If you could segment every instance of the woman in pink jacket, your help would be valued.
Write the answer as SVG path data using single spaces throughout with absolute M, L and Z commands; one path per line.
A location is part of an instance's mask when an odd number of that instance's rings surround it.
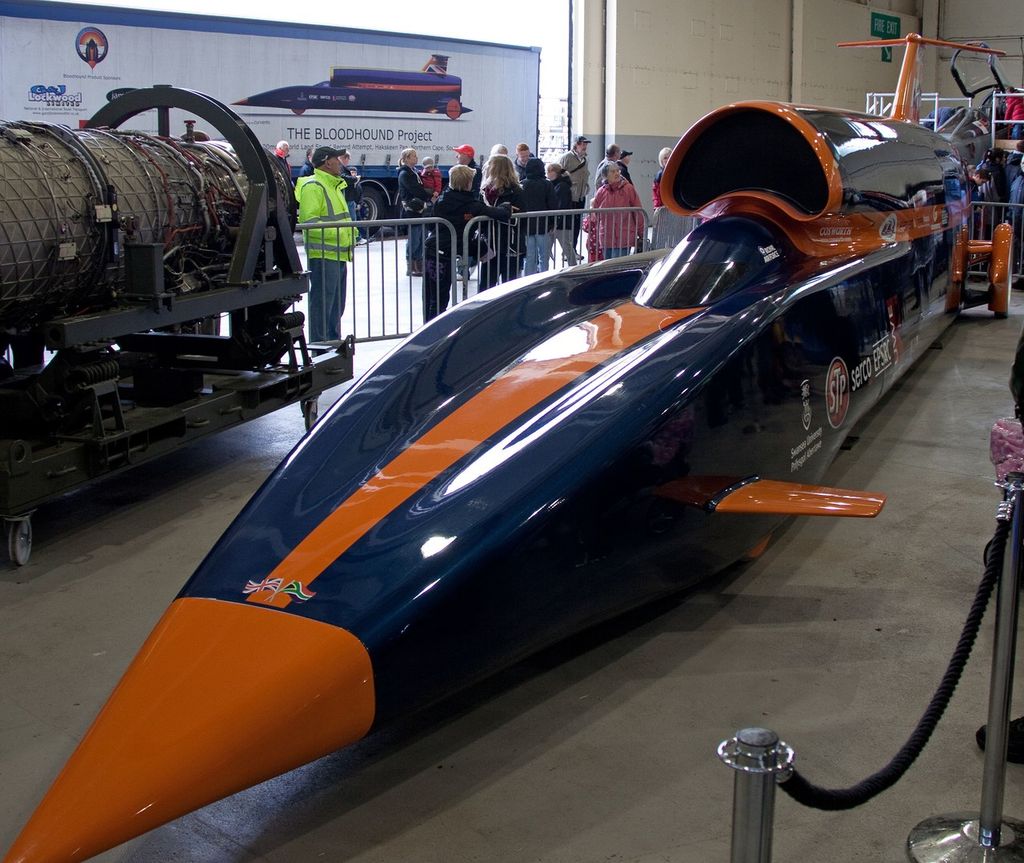
M 596 234 L 597 245 L 603 254 L 603 258 L 614 258 L 628 255 L 631 247 L 637 244 L 638 238 L 642 236 L 643 224 L 642 214 L 638 212 L 616 212 L 605 214 L 592 213 L 586 220 L 590 225 L 585 227 L 589 234 Z M 605 182 L 598 190 L 593 201 L 593 208 L 620 208 L 627 207 L 638 208 L 642 206 L 634 186 L 622 178 L 619 166 L 611 161 L 602 167 L 601 173 Z

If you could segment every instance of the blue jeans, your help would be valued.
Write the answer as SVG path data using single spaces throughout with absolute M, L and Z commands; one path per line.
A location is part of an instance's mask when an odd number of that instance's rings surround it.
M 336 341 L 341 339 L 341 319 L 346 303 L 346 281 L 347 271 L 346 262 L 319 258 L 308 258 L 310 273 L 310 290 L 308 296 L 308 311 L 310 342 L 317 342 L 329 340 Z
M 629 255 L 629 246 L 624 248 L 606 248 L 604 252 L 604 257 L 607 259 L 617 258 Z
M 526 235 L 526 250 L 524 274 L 529 275 L 547 270 L 549 266 L 549 260 L 552 243 L 552 235 L 548 233 Z
M 406 253 L 407 261 L 423 257 L 423 225 L 418 224 L 408 226 L 408 236 Z

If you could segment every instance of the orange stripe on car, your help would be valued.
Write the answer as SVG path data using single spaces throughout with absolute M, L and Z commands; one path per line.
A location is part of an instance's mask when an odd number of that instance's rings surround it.
M 512 367 L 404 450 L 322 521 L 279 564 L 270 576 L 285 585 L 298 581 L 305 588 L 370 529 L 428 483 L 499 430 L 608 359 L 694 313 L 700 309 L 658 310 L 627 302 L 577 326 L 579 339 L 566 338 L 566 330 L 548 340 Z M 281 591 L 252 593 L 246 601 L 282 608 L 288 607 L 291 597 Z M 572 349 L 552 357 L 546 348 L 556 351 L 565 342 L 573 342 Z M 584 348 L 579 351 L 576 342 L 581 340 Z

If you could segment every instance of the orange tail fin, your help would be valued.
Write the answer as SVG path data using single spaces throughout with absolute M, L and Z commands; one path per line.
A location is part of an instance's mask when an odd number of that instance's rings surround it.
M 905 46 L 905 51 L 890 118 L 917 123 L 920 118 L 920 90 L 922 46 L 927 45 L 991 54 L 1002 56 L 1005 52 L 990 48 L 923 37 L 914 32 L 900 39 L 878 39 L 837 43 L 839 47 L 868 47 Z

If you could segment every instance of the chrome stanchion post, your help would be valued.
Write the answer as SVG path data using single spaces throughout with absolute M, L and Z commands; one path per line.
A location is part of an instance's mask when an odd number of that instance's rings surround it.
M 1003 808 L 1010 709 L 1019 605 L 1018 589 L 1022 562 L 1022 542 L 1024 538 L 1024 474 L 1010 474 L 1002 485 L 1004 498 L 997 511 L 998 521 L 1012 521 L 1010 543 L 997 588 L 996 617 L 980 813 L 963 812 L 931 817 L 915 827 L 907 841 L 908 858 L 916 863 L 1024 863 L 1024 822 L 1004 817 Z
M 731 863 L 770 863 L 771 859 L 775 793 L 776 781 L 787 778 L 792 770 L 794 753 L 791 747 L 780 740 L 775 732 L 762 728 L 749 728 L 738 731 L 735 737 L 720 744 L 717 751 L 720 759 L 735 770 Z
M 1008 518 L 1012 518 L 1011 553 L 1007 556 L 997 589 L 997 610 L 995 638 L 991 677 L 979 829 L 981 844 L 990 847 L 999 847 L 1000 843 L 1006 768 L 1006 760 L 1018 614 L 1019 610 L 1018 585 L 1021 561 L 1021 534 L 1024 511 L 1022 507 L 1022 484 L 1019 476 L 1011 480 L 1006 499 L 1000 510 Z

